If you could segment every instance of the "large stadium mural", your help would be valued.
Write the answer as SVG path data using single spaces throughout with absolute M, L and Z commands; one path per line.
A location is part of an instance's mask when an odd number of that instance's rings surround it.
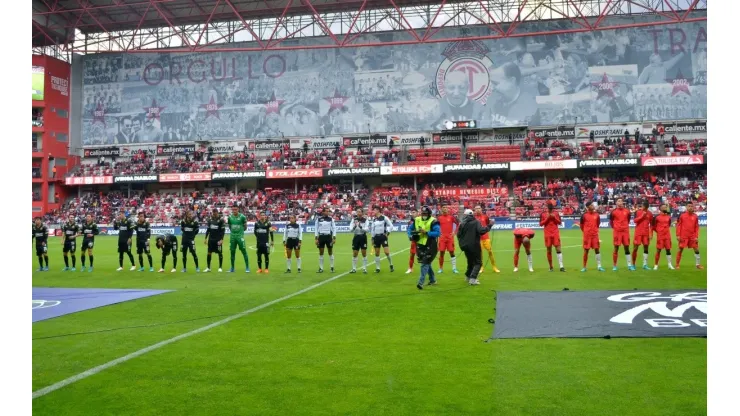
M 706 21 L 684 24 L 491 40 L 473 40 L 489 32 L 483 27 L 442 29 L 460 31 L 468 40 L 452 43 L 335 49 L 312 49 L 257 52 L 161 53 L 88 55 L 83 60 L 83 145 L 118 144 L 190 140 L 338 135 L 439 130 L 446 120 L 475 120 L 483 127 L 641 121 L 706 118 L 707 50 Z M 560 27 L 571 30 L 572 21 L 528 22 L 526 30 L 533 32 Z M 405 31 L 368 35 L 380 43 L 409 37 Z M 326 40 L 313 38 L 289 41 L 291 46 L 321 44 Z M 610 24 L 618 24 L 628 18 L 614 18 Z M 648 23 L 651 17 L 638 18 Z

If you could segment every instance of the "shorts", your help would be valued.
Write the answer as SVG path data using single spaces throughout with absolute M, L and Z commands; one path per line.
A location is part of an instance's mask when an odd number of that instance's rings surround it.
M 221 253 L 222 251 L 222 245 L 218 244 L 219 240 L 210 240 L 209 238 L 208 243 L 208 253 Z
M 657 240 L 657 244 L 656 246 L 658 250 L 664 250 L 662 249 L 670 250 L 672 247 L 672 240 L 670 236 L 665 237 L 661 237 L 659 236 Z
M 150 242 L 149 240 L 139 241 L 137 239 L 137 254 L 144 254 L 142 253 L 150 254 Z
M 36 256 L 41 256 L 46 254 L 48 249 L 47 246 L 43 245 L 38 245 L 37 243 L 36 248 Z
M 440 237 L 438 244 L 438 250 L 441 252 L 447 252 L 454 253 L 455 249 L 454 236 L 450 235 Z
M 649 246 L 650 244 L 650 237 L 647 235 L 642 234 L 642 235 L 635 234 L 633 240 L 633 245 L 638 246 L 640 245 L 645 246 Z
M 524 245 L 523 242 L 523 238 L 517 237 L 515 235 L 514 240 L 514 248 L 515 250 L 519 250 L 522 245 Z M 531 239 L 529 245 L 531 246 Z M 525 248 L 527 248 L 526 245 Z
M 629 231 L 613 231 L 613 245 L 616 246 L 628 246 L 630 238 Z
M 230 244 L 230 251 L 234 252 L 238 246 L 240 251 L 245 251 L 245 242 L 244 237 L 237 237 L 232 235 L 229 240 Z
M 321 249 L 326 248 L 324 247 L 332 248 L 333 246 L 333 240 L 332 235 L 319 235 L 318 238 L 318 242 L 317 247 Z
M 481 240 L 481 249 L 486 251 L 491 252 L 492 250 L 491 242 L 490 238 L 488 239 Z
M 600 249 L 599 235 L 593 236 L 588 236 L 584 235 L 582 245 L 583 243 L 583 249 L 587 250 L 594 249 Z
M 300 246 L 301 242 L 299 239 L 295 238 L 289 238 L 286 240 L 285 247 L 286 249 L 291 250 L 300 249 Z
M 388 242 L 388 238 L 386 235 L 382 234 L 383 235 L 376 235 L 372 237 L 373 246 L 374 248 L 378 248 L 382 247 L 387 248 L 389 247 Z
M 561 245 L 560 235 L 545 235 L 544 238 L 544 243 L 546 248 L 549 248 L 554 246 L 556 247 L 560 247 Z
M 76 240 L 66 240 L 64 243 L 63 248 L 63 252 L 65 253 L 70 252 L 75 253 L 76 251 Z
M 268 255 L 270 252 L 270 248 L 269 244 L 257 244 L 256 248 L 257 254 L 261 254 Z
M 688 239 L 683 238 L 679 239 L 679 247 L 680 249 L 689 248 L 696 250 L 698 250 L 698 240 L 696 239 Z
M 193 240 L 187 240 L 183 238 L 181 242 L 181 251 L 184 253 L 190 250 L 193 252 L 195 251 L 195 241 Z
M 171 245 L 165 244 L 162 249 L 163 253 L 163 256 L 169 256 L 171 250 L 175 256 L 178 249 L 178 245 L 177 240 L 176 240 L 171 243 Z
M 417 253 L 417 242 L 413 241 L 412 240 L 410 247 L 410 252 L 412 255 L 416 255 Z
M 125 253 L 130 252 L 131 248 L 131 245 L 126 241 L 128 240 L 119 240 L 118 243 L 118 253 Z
M 83 252 L 84 250 L 93 249 L 94 247 L 94 240 L 92 239 L 83 239 L 82 246 L 81 250 L 82 248 Z
M 365 250 L 367 249 L 367 235 L 363 234 L 364 235 L 357 235 L 353 236 L 352 245 L 352 250 L 354 251 Z

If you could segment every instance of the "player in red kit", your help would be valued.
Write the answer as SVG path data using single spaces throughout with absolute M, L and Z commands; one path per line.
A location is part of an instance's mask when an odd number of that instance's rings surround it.
M 414 260 L 416 256 L 417 252 L 417 243 L 409 238 L 411 244 L 410 248 L 409 267 L 406 274 L 411 274 L 413 271 Z M 409 223 L 407 224 L 407 228 L 409 229 L 413 228 L 415 219 L 417 216 L 417 212 L 413 209 L 410 213 Z
M 518 267 L 520 247 L 523 245 L 527 256 L 527 260 L 530 272 L 534 272 L 531 251 L 530 249 L 531 245 L 531 239 L 535 236 L 535 232 L 533 230 L 526 228 L 520 228 L 515 230 L 514 231 L 514 272 L 518 272 Z
M 555 247 L 561 272 L 565 272 L 562 254 L 559 227 L 562 223 L 562 221 L 558 212 L 554 210 L 555 201 L 551 200 L 547 202 L 547 212 L 541 213 L 539 224 L 544 227 L 544 235 L 545 245 L 547 249 L 547 258 L 549 265 L 549 270 L 553 272 L 552 253 L 552 247 Z
M 628 268 L 628 270 L 633 271 L 635 269 L 631 261 L 631 257 L 629 248 L 630 240 L 630 234 L 629 225 L 631 217 L 631 211 L 624 207 L 624 202 L 622 198 L 617 198 L 617 207 L 610 213 L 610 225 L 613 231 L 613 242 L 614 246 L 613 257 L 613 271 L 617 271 L 618 252 L 620 245 L 624 247 L 625 256 Z
M 494 273 L 500 273 L 500 270 L 498 269 L 492 249 L 492 245 L 489 233 L 485 233 L 487 234 L 482 235 L 480 241 L 481 245 L 481 249 L 483 253 L 488 252 L 488 259 L 493 269 Z M 489 224 L 492 222 L 487 215 L 483 213 L 482 208 L 479 204 L 478 206 L 475 206 L 475 217 L 480 224 Z M 483 273 L 485 267 L 481 267 L 480 273 Z
M 694 212 L 694 206 L 692 202 L 686 205 L 686 212 L 680 215 L 676 227 L 676 235 L 679 242 L 679 250 L 677 257 L 676 269 L 679 269 L 682 256 L 683 249 L 688 247 L 694 249 L 695 257 L 695 265 L 697 269 L 703 269 L 700 260 L 700 254 L 698 245 L 699 229 L 699 224 L 698 217 Z
M 599 233 L 600 217 L 596 210 L 597 206 L 596 201 L 587 206 L 587 211 L 582 216 L 580 222 L 580 227 L 583 233 L 583 247 L 584 251 L 583 256 L 583 267 L 581 272 L 586 272 L 587 268 L 588 256 L 590 249 L 594 249 L 597 266 L 598 271 L 602 272 L 605 271 L 602 267 L 601 261 Z
M 439 257 L 439 268 L 438 273 L 442 274 L 443 270 L 444 258 L 445 251 L 450 253 L 453 274 L 457 274 L 458 272 L 456 265 L 455 249 L 454 238 L 456 230 L 455 230 L 459 225 L 458 218 L 450 214 L 448 207 L 442 207 L 442 214 L 437 217 L 437 220 L 440 224 L 440 228 L 441 232 L 438 243 Z
M 658 266 L 661 250 L 665 249 L 668 262 L 668 268 L 672 270 L 673 269 L 671 252 L 670 251 L 672 247 L 672 241 L 670 232 L 671 222 L 672 221 L 669 209 L 667 205 L 664 204 L 660 206 L 661 213 L 653 218 L 653 230 L 657 235 L 657 242 L 656 246 L 657 250 L 655 255 L 654 270 L 658 270 Z
M 643 201 L 641 209 L 635 211 L 635 217 L 634 221 L 636 225 L 633 240 L 632 265 L 635 266 L 637 257 L 638 249 L 642 245 L 644 249 L 643 254 L 643 264 L 642 268 L 645 270 L 649 270 L 648 261 L 651 232 L 651 228 L 653 220 L 653 215 L 649 208 L 649 204 L 647 201 Z

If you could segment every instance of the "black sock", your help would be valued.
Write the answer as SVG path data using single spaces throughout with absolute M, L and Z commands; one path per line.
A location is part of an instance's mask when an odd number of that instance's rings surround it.
M 186 250 L 182 252 L 183 256 L 183 268 L 186 269 L 187 269 L 187 252 Z
M 265 256 L 265 269 L 269 269 L 269 253 L 266 253 Z
M 130 250 L 127 254 L 129 258 L 130 262 L 132 266 L 135 266 L 135 260 L 133 255 L 131 251 Z
M 69 267 L 69 260 L 68 256 L 64 256 L 64 259 L 65 267 Z
M 81 256 L 81 261 L 82 267 L 86 267 L 85 266 L 86 257 L 84 253 Z
M 123 253 L 119 253 L 119 267 L 123 268 Z
M 257 257 L 258 269 L 262 269 L 262 253 L 257 253 Z
M 143 268 L 144 267 L 143 256 L 142 254 L 138 254 L 139 263 L 141 268 Z
M 178 259 L 175 253 L 173 251 L 173 268 L 176 269 L 177 267 Z
M 48 269 L 49 264 L 49 260 L 48 256 L 44 256 L 45 264 L 46 262 L 46 266 Z
M 71 256 L 72 260 L 72 267 L 75 268 L 76 266 L 76 257 L 74 254 Z
M 45 267 L 43 265 L 43 258 L 42 256 L 38 256 L 38 259 L 40 268 L 41 268 Z
M 151 255 L 152 254 L 147 253 L 147 257 L 150 268 L 153 267 L 153 259 Z
M 91 253 L 90 258 L 90 265 L 91 269 L 93 267 L 94 257 Z
M 222 253 L 218 253 L 219 261 L 219 268 L 222 268 L 223 260 L 223 255 Z
M 212 254 L 210 253 L 208 253 L 207 256 L 207 268 L 209 268 L 210 270 L 211 264 Z
M 166 255 L 163 255 L 161 261 L 161 269 L 164 269 L 165 268 L 166 260 Z
M 194 263 L 196 268 L 199 268 L 199 262 L 198 257 L 194 249 L 191 249 L 191 255 L 192 253 Z

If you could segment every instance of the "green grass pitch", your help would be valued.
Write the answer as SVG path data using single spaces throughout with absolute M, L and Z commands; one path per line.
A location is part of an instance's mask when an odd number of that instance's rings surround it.
M 619 272 L 611 272 L 611 248 L 605 243 L 603 253 L 605 272 L 581 272 L 580 231 L 566 229 L 562 234 L 567 273 L 549 273 L 540 232 L 533 240 L 535 273 L 528 273 L 523 255 L 524 272 L 512 273 L 512 231 L 495 231 L 493 244 L 502 273 L 494 276 L 488 267 L 477 288 L 466 285 L 462 274 L 452 275 L 448 260 L 438 286 L 417 291 L 418 264 L 413 275 L 404 275 L 408 262 L 408 242 L 404 234 L 394 233 L 390 240 L 394 255 L 395 273 L 390 273 L 385 259 L 380 274 L 373 273 L 373 258 L 369 256 L 370 274 L 347 275 L 318 288 L 123 363 L 32 401 L 35 414 L 163 415 L 167 414 L 208 415 L 350 415 L 706 415 L 707 339 L 566 339 L 486 340 L 491 334 L 495 290 L 681 289 L 706 287 L 707 272 L 693 269 L 693 255 L 686 251 L 681 271 L 662 270 L 627 272 L 622 254 Z M 256 252 L 249 250 L 252 273 L 195 274 L 191 258 L 189 273 L 117 272 L 116 237 L 97 238 L 95 273 L 64 272 L 59 238 L 50 239 L 51 272 L 33 273 L 33 286 L 156 289 L 172 289 L 176 292 L 81 312 L 33 324 L 33 391 L 135 351 L 297 291 L 331 277 L 326 259 L 326 273 L 317 274 L 317 251 L 307 235 L 302 274 L 283 274 L 285 263 L 281 248 L 276 246 L 269 275 L 256 275 Z M 336 275 L 349 270 L 351 264 L 350 235 L 339 235 L 336 251 Z M 205 246 L 197 245 L 202 267 L 205 262 Z M 602 229 L 602 240 L 608 244 L 612 231 Z M 706 248 L 706 229 L 701 229 L 701 247 Z M 159 264 L 160 252 L 154 249 L 155 266 Z M 465 269 L 464 255 L 457 266 Z M 237 271 L 243 267 L 237 254 Z

